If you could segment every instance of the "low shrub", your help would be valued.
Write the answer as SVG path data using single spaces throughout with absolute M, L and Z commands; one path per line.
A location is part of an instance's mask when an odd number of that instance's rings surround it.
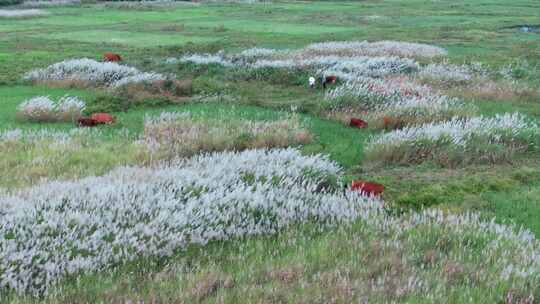
M 24 79 L 29 81 L 40 82 L 48 82 L 53 81 L 81 83 L 91 86 L 104 86 L 113 88 L 132 83 L 146 82 L 147 83 L 167 79 L 163 74 L 142 72 L 136 68 L 123 65 L 113 62 L 100 62 L 86 58 L 81 59 L 73 59 L 60 62 L 43 69 L 37 69 L 25 74 Z
M 292 85 L 301 86 L 306 84 L 306 79 L 310 76 L 307 71 L 300 69 L 282 69 L 271 67 L 264 67 L 266 68 L 252 69 L 245 69 L 239 68 L 232 71 L 232 73 L 228 73 L 227 77 L 232 81 L 236 81 L 240 80 L 249 81 L 255 80 L 260 81 L 266 81 L 273 84 L 280 85 Z
M 498 100 L 507 102 L 513 100 L 520 100 L 520 102 L 535 102 L 540 99 L 540 89 L 522 82 L 514 81 L 516 80 L 511 81 L 504 79 L 496 81 L 490 80 L 480 81 L 455 91 L 453 93 L 457 95 L 461 95 L 466 98 L 473 99 L 480 99 L 492 101 L 494 100 Z
M 194 93 L 200 95 L 221 95 L 225 93 L 230 93 L 230 89 L 229 85 L 221 79 L 207 75 L 205 76 L 201 76 L 193 79 L 192 84 Z
M 325 94 L 325 98 L 333 109 L 337 109 L 350 107 L 365 110 L 370 110 L 375 109 L 383 104 L 387 104 L 399 102 L 408 99 L 419 98 L 434 95 L 433 90 L 429 87 L 415 82 L 406 77 L 388 77 L 377 79 L 365 77 L 359 77 L 345 82 L 341 85 L 329 90 Z
M 0 170 L 4 174 L 0 175 L 0 188 L 10 190 L 33 185 L 49 180 L 75 178 L 92 175 L 101 175 L 118 166 L 132 164 L 144 161 L 146 156 L 139 145 L 133 143 L 134 139 L 126 132 L 103 133 L 100 129 L 84 128 L 74 128 L 69 131 L 59 131 L 40 128 L 24 130 L 19 129 L 0 131 L 0 149 L 3 153 Z M 107 136 L 112 136 L 113 140 L 108 140 Z
M 198 43 L 188 42 L 184 44 L 175 45 L 167 46 L 163 46 L 164 51 L 168 54 L 188 55 L 191 54 L 208 54 L 215 53 L 219 51 L 223 48 L 223 44 L 219 41 L 212 41 L 214 42 L 202 43 Z
M 326 107 L 330 109 L 327 116 L 347 121 L 351 116 L 360 116 L 365 118 L 371 127 L 377 128 L 394 129 L 410 125 L 414 125 L 431 122 L 445 121 L 454 117 L 468 117 L 474 115 L 476 108 L 472 105 L 464 103 L 458 99 L 438 94 L 428 86 L 419 84 L 406 77 L 389 77 L 378 79 L 362 77 L 349 81 L 327 92 L 325 98 L 327 103 Z
M 462 102 L 455 98 L 434 95 L 421 98 L 412 98 L 389 104 L 384 104 L 366 113 L 365 117 L 371 127 L 381 129 L 399 129 L 406 126 L 411 126 L 428 123 L 446 121 L 456 117 L 465 118 L 473 116 L 477 110 L 475 106 Z
M 340 175 L 340 168 L 324 156 L 304 156 L 295 149 L 281 150 L 252 150 L 239 153 L 231 152 L 199 155 L 189 159 L 175 161 L 152 168 L 123 167 L 99 177 L 90 177 L 74 181 L 56 181 L 8 194 L 0 194 L 0 245 L 2 258 L 0 262 L 0 291 L 12 290 L 37 296 L 46 294 L 60 279 L 103 270 L 113 266 L 146 257 L 167 257 L 191 244 L 204 245 L 213 240 L 225 240 L 242 236 L 273 234 L 289 226 L 309 222 L 319 228 L 349 222 L 359 217 L 366 217 L 380 210 L 381 202 L 350 192 L 316 192 L 322 177 Z M 309 177 L 304 176 L 304 172 L 319 172 Z
M 285 147 L 296 144 L 308 143 L 311 139 L 311 134 L 302 125 L 299 118 L 295 116 L 283 118 L 275 121 L 255 121 L 243 119 L 223 118 L 216 120 L 207 119 L 203 120 L 192 118 L 189 113 L 164 112 L 154 117 L 148 115 L 145 119 L 143 141 L 153 154 L 160 158 L 169 158 L 177 156 L 189 156 L 204 151 L 243 150 L 253 148 L 264 148 Z
M 28 17 L 43 16 L 48 14 L 47 12 L 42 10 L 36 9 L 8 9 L 10 10 L 4 9 L 0 9 L 0 18 L 23 18 Z
M 170 102 L 179 101 L 179 98 L 191 96 L 193 93 L 193 84 L 191 79 L 186 79 L 184 80 L 161 80 L 150 82 L 140 82 L 130 83 L 117 87 L 115 94 L 121 98 L 129 101 L 134 104 L 146 104 L 146 100 L 163 100 L 165 103 Z
M 128 110 L 132 105 L 131 101 L 127 99 L 112 95 L 101 95 L 89 100 L 89 101 L 83 114 L 89 114 L 99 112 L 111 113 L 116 112 L 123 112 Z
M 289 52 L 288 51 L 278 50 L 266 48 L 265 48 L 256 47 L 244 50 L 236 55 L 233 55 L 233 59 L 234 58 L 238 60 L 244 60 L 248 61 L 253 62 L 257 59 L 264 58 L 269 58 L 285 53 Z
M 0 0 L 0 7 L 4 6 L 8 6 L 20 4 L 24 1 L 22 0 Z
M 530 78 L 528 79 L 533 79 L 539 75 L 540 70 L 538 65 L 533 65 L 527 61 L 521 60 L 517 60 L 505 65 L 498 70 L 496 74 L 504 79 L 512 81 L 516 80 L 525 79 Z
M 17 109 L 16 116 L 17 119 L 23 121 L 46 122 L 54 122 L 58 121 L 65 122 L 72 122 L 77 120 L 82 114 L 86 106 L 85 102 L 77 97 L 69 96 L 66 95 L 55 102 L 48 97 L 44 96 L 40 96 L 29 99 L 20 104 Z
M 20 5 L 21 7 L 30 8 L 45 8 L 63 6 L 72 6 L 81 5 L 81 0 L 24 0 L 24 2 Z
M 423 81 L 433 83 L 439 86 L 446 87 L 451 87 L 459 85 L 466 85 L 470 83 L 477 75 L 473 72 L 469 66 L 465 65 L 453 65 L 442 63 L 435 63 L 433 64 L 429 64 L 421 68 L 418 73 L 418 77 Z
M 329 42 L 314 43 L 307 46 L 302 51 L 307 54 L 320 55 L 361 56 L 394 56 L 416 58 L 430 58 L 443 56 L 447 56 L 447 51 L 440 47 L 424 44 L 395 41 L 379 41 L 375 42 L 359 41 L 333 41 Z
M 215 54 L 195 54 L 185 55 L 176 61 L 179 62 L 188 62 L 197 65 L 207 65 L 216 64 L 221 65 L 226 67 L 230 67 L 234 66 L 233 62 L 224 57 L 224 53 L 219 53 Z M 168 58 L 169 62 L 172 61 Z
M 409 127 L 376 136 L 366 146 L 365 152 L 367 161 L 380 161 L 386 163 L 411 164 L 432 160 L 442 165 L 450 166 L 475 162 L 484 163 L 493 163 L 511 160 L 514 154 L 538 149 L 540 134 L 540 128 L 534 123 L 528 120 L 522 115 L 515 113 L 511 114 L 498 115 L 494 117 L 454 118 L 449 121 L 438 123 L 432 123 Z
M 160 11 L 173 9 L 181 5 L 192 5 L 191 1 L 183 0 L 94 0 L 94 1 L 103 5 L 104 7 L 109 8 L 128 10 L 146 10 L 151 11 L 158 10 Z
M 229 68 L 234 67 L 241 69 L 284 69 L 301 70 L 312 73 L 316 72 L 320 75 L 335 75 L 344 80 L 354 79 L 360 76 L 376 77 L 380 77 L 392 74 L 409 73 L 415 72 L 419 70 L 419 65 L 413 60 L 409 58 L 403 58 L 395 56 L 376 56 L 372 57 L 355 54 L 350 55 L 336 54 L 327 54 L 315 55 L 304 50 L 292 51 L 287 50 L 281 51 L 266 49 L 252 48 L 237 54 L 228 55 L 223 52 L 219 52 L 215 54 L 195 54 L 185 55 L 177 60 L 168 59 L 168 62 L 187 62 L 198 65 L 218 65 Z

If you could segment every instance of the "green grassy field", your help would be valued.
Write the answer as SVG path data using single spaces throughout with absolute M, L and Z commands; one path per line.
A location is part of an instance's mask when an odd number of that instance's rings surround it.
M 539 16 L 536 3 L 525 0 L 513 2 L 510 8 L 505 0 L 470 2 L 465 1 L 441 2 L 409 1 L 359 2 L 318 2 L 307 5 L 303 3 L 278 3 L 247 6 L 221 5 L 184 5 L 172 9 L 142 10 L 122 10 L 103 7 L 69 8 L 59 8 L 49 9 L 52 16 L 5 21 L 0 24 L 0 32 L 4 33 L 0 43 L 1 81 L 17 81 L 21 73 L 37 66 L 41 66 L 70 57 L 99 57 L 103 50 L 114 49 L 134 56 L 126 56 L 130 62 L 147 58 L 152 54 L 176 56 L 189 43 L 209 43 L 213 41 L 224 49 L 236 49 L 254 45 L 281 48 L 302 46 L 308 42 L 330 40 L 402 40 L 436 44 L 449 49 L 452 61 L 474 60 L 501 64 L 517 58 L 525 58 L 537 63 L 539 54 L 538 35 L 518 32 L 507 28 L 523 24 L 537 24 Z M 181 31 L 172 33 L 167 31 L 172 26 L 181 26 Z M 7 55 L 18 53 L 16 61 Z M 151 53 L 141 48 L 152 48 Z
M 99 89 L 53 88 L 21 81 L 24 73 L 69 58 L 100 58 L 104 52 L 113 51 L 122 54 L 126 64 L 149 70 L 191 77 L 196 92 L 224 92 L 235 97 L 236 102 L 176 104 L 134 107 L 125 112 L 114 113 L 120 123 L 99 128 L 110 145 L 88 156 L 75 155 L 48 170 L 28 170 L 28 180 L 6 178 L 18 174 L 17 163 L 28 165 L 35 154 L 11 155 L 0 160 L 0 169 L 8 173 L 0 181 L 0 187 L 20 187 L 36 182 L 40 177 L 67 178 L 104 173 L 119 165 L 137 164 L 136 155 L 129 147 L 113 147 L 118 134 L 125 128 L 135 137 L 142 133 L 144 116 L 165 111 L 187 111 L 203 119 L 218 120 L 223 113 L 256 119 L 273 119 L 295 107 L 300 108 L 302 122 L 313 132 L 314 140 L 300 148 L 303 153 L 324 153 L 343 166 L 347 180 L 362 176 L 381 182 L 387 187 L 384 199 L 395 206 L 396 214 L 433 206 L 449 212 L 479 211 L 484 218 L 524 226 L 540 238 L 540 158 L 532 152 L 505 164 L 444 168 L 429 163 L 413 167 L 372 167 L 363 161 L 363 144 L 376 130 L 361 131 L 316 115 L 323 96 L 301 85 L 259 80 L 231 80 L 225 71 L 211 68 L 196 70 L 162 64 L 165 59 L 189 53 L 212 53 L 219 50 L 236 51 L 255 46 L 281 49 L 302 47 L 308 43 L 332 40 L 399 40 L 437 45 L 449 50 L 448 60 L 454 63 L 479 62 L 496 67 L 525 60 L 530 66 L 540 65 L 540 32 L 524 33 L 510 27 L 526 24 L 540 25 L 540 2 L 528 0 L 427 1 L 423 0 L 322 1 L 309 2 L 279 1 L 251 4 L 183 4 L 178 6 L 133 9 L 109 4 L 85 4 L 81 6 L 48 8 L 49 16 L 18 19 L 0 19 L 0 130 L 44 128 L 63 131 L 75 128 L 71 123 L 42 124 L 16 121 L 15 114 L 17 105 L 26 99 L 38 95 L 57 97 L 67 94 L 89 99 L 109 94 Z M 357 282 L 375 277 L 377 272 L 406 272 L 408 266 L 393 264 L 394 254 L 414 254 L 409 247 L 398 253 L 387 251 L 375 252 L 376 235 L 357 226 L 317 232 L 309 227 L 292 228 L 278 235 L 213 243 L 205 247 L 194 246 L 170 258 L 137 261 L 106 271 L 66 280 L 49 298 L 40 299 L 10 294 L 3 299 L 12 303 L 48 302 L 53 303 L 129 303 L 141 300 L 145 303 L 188 303 L 192 301 L 215 303 L 346 303 L 354 299 L 349 294 Z M 452 92 L 478 107 L 482 115 L 519 111 L 540 122 L 540 94 L 516 95 L 498 98 L 469 96 L 461 92 Z M 503 303 L 497 293 L 503 293 L 506 286 L 497 286 L 493 292 L 487 291 L 491 286 L 479 284 L 467 297 L 455 292 L 446 296 L 447 303 Z M 212 275 L 232 277 L 235 283 L 232 287 L 213 290 L 203 297 L 191 296 L 188 291 L 199 282 L 217 280 Z M 371 296 L 374 302 L 432 303 L 418 296 L 402 297 L 388 290 Z M 534 90 L 540 85 L 540 75 L 534 73 L 521 80 Z M 286 279 L 274 279 L 272 271 L 285 272 Z M 435 268 L 424 273 L 427 279 L 437 277 Z M 332 278 L 326 284 L 319 276 L 322 272 Z M 457 283 L 464 289 L 471 284 L 464 280 Z M 540 297 L 540 286 L 535 286 L 535 295 Z M 395 286 L 403 283 L 397 274 Z

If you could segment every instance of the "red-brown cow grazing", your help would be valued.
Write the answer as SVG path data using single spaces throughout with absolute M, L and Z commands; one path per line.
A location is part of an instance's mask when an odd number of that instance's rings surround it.
M 327 84 L 334 84 L 337 80 L 337 76 L 331 75 L 325 77 L 322 82 L 323 88 L 324 89 L 325 89 Z
M 366 128 L 368 127 L 368 123 L 365 121 L 361 119 L 357 118 L 351 118 L 350 121 L 349 126 L 353 127 L 362 128 Z
M 378 196 L 382 194 L 384 190 L 384 185 L 372 182 L 365 181 L 361 180 L 353 180 L 351 184 L 351 190 L 358 191 L 365 195 L 372 196 Z
M 391 128 L 393 124 L 393 119 L 387 116 L 384 116 L 383 119 L 383 124 L 385 125 L 383 125 L 385 129 Z
M 86 117 L 82 117 L 78 119 L 78 125 L 82 127 L 92 127 L 97 126 L 98 122 L 95 120 L 91 118 Z
M 123 61 L 120 55 L 115 53 L 105 53 L 103 56 L 104 61 L 113 62 Z
M 404 123 L 402 120 L 386 116 L 384 117 L 383 118 L 383 127 L 388 130 L 389 129 L 400 129 L 404 127 Z
M 111 124 L 115 122 L 115 121 L 114 117 L 110 114 L 106 113 L 93 113 L 90 118 L 94 120 L 99 124 Z

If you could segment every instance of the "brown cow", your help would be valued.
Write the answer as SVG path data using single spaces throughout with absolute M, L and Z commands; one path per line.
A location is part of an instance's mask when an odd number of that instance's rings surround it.
M 78 126 L 83 127 L 94 127 L 98 125 L 98 122 L 95 120 L 91 118 L 87 117 L 82 117 L 77 120 L 78 124 Z
M 324 77 L 323 82 L 322 80 L 323 89 L 325 89 L 327 84 L 332 84 L 336 83 L 337 80 L 337 76 L 333 75 L 328 76 Z
M 385 116 L 383 118 L 383 127 L 386 129 L 392 128 L 394 121 L 391 117 Z
M 372 196 L 378 196 L 382 194 L 385 188 L 384 185 L 372 182 L 365 181 L 361 180 L 353 180 L 351 184 L 351 190 L 360 191 L 363 195 Z
M 107 113 L 93 113 L 90 118 L 94 120 L 99 124 L 111 124 L 115 122 L 115 119 L 111 114 Z
M 357 118 L 351 118 L 350 121 L 349 126 L 353 127 L 362 128 L 366 128 L 368 127 L 368 123 L 365 121 L 361 119 Z
M 121 55 L 114 53 L 107 52 L 109 53 L 104 53 L 103 57 L 104 61 L 111 62 L 117 62 L 122 61 Z
M 389 129 L 399 129 L 403 128 L 405 123 L 404 121 L 399 119 L 386 116 L 384 116 L 383 119 L 383 127 L 388 130 Z

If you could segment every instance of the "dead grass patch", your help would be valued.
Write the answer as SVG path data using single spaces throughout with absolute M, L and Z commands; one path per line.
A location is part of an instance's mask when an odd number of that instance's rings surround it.
M 182 80 L 161 80 L 150 83 L 132 83 L 121 86 L 115 90 L 115 94 L 121 98 L 138 102 L 149 99 L 156 99 L 163 98 L 172 102 L 182 102 L 186 101 L 186 97 L 191 96 L 193 91 L 192 80 L 190 79 L 186 79 Z
M 269 280 L 279 282 L 285 284 L 290 284 L 295 282 L 302 278 L 304 271 L 304 267 L 298 265 L 296 266 L 292 266 L 275 269 L 268 271 L 266 275 Z
M 160 28 L 161 31 L 168 32 L 183 32 L 185 29 L 185 25 L 183 24 L 170 24 L 165 26 L 164 26 Z
M 76 88 L 81 89 L 89 89 L 95 87 L 91 82 L 77 79 L 67 79 L 63 80 L 36 80 L 31 83 L 38 85 L 42 85 L 53 88 L 67 88 L 72 89 Z
M 150 153 L 160 159 L 166 159 L 178 156 L 189 156 L 199 152 L 205 152 L 229 150 L 238 151 L 248 149 L 285 147 L 297 144 L 303 144 L 311 141 L 312 135 L 303 125 L 297 116 L 286 117 L 278 120 L 270 121 L 256 121 L 244 119 L 214 119 L 200 120 L 192 118 L 188 113 L 163 113 L 158 117 L 147 117 L 143 134 L 143 141 L 149 149 Z
M 197 280 L 193 286 L 190 291 L 191 296 L 200 301 L 212 296 L 221 288 L 229 289 L 234 287 L 234 282 L 233 278 L 229 275 L 223 273 L 213 272 L 209 272 L 201 275 L 201 277 Z

